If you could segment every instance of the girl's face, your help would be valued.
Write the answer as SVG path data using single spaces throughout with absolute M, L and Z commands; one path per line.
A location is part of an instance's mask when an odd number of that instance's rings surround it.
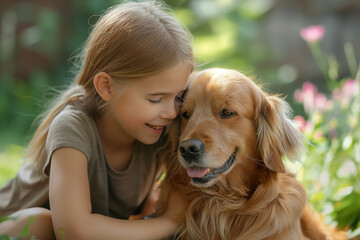
M 178 115 L 176 106 L 186 87 L 189 75 L 191 71 L 189 65 L 182 63 L 178 64 L 152 76 L 137 80 L 132 83 L 128 84 L 121 90 L 119 90 L 119 96 L 110 102 L 110 114 L 114 119 L 120 130 L 128 140 L 135 139 L 145 144 L 153 144 L 158 140 L 166 125 Z

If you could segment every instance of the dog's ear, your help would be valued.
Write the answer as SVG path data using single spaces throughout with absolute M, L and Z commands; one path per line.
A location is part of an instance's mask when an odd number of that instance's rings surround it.
M 277 96 L 267 96 L 266 94 L 262 93 L 256 108 L 255 119 L 257 138 L 257 148 L 266 166 L 273 171 L 278 172 L 285 172 L 285 167 L 281 157 L 285 156 L 291 159 L 297 158 L 303 149 L 304 148 L 303 141 L 303 136 L 299 130 L 297 129 L 289 118 L 290 111 L 290 107 L 287 102 Z

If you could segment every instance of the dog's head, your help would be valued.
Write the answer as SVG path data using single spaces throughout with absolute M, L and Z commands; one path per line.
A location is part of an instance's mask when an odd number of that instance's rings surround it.
M 193 185 L 204 187 L 208 187 L 219 181 L 230 182 L 233 177 L 241 178 L 242 181 L 249 182 L 260 176 L 255 175 L 265 169 L 275 172 L 285 172 L 285 167 L 282 160 L 283 155 L 293 159 L 302 147 L 302 135 L 293 125 L 288 118 L 289 108 L 288 103 L 276 96 L 269 96 L 258 87 L 254 82 L 244 75 L 234 70 L 218 69 L 209 69 L 199 72 L 195 72 L 190 77 L 188 90 L 185 94 L 180 116 L 181 120 L 178 153 L 179 162 L 187 171 Z

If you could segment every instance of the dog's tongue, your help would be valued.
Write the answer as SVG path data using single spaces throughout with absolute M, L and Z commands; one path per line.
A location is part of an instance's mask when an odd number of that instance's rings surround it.
M 206 173 L 209 169 L 210 168 L 188 168 L 187 171 L 189 177 L 194 178 L 202 178 Z

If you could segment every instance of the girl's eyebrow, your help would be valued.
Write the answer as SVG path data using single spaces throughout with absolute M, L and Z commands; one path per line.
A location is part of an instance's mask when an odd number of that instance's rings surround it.
M 171 95 L 171 93 L 163 92 L 160 92 L 156 93 L 149 93 L 146 95 L 153 96 L 158 96 Z M 183 94 L 186 92 L 187 88 L 183 90 L 178 93 L 177 95 L 180 94 L 182 95 Z
M 164 95 L 168 95 L 171 93 L 162 92 L 158 92 L 160 93 L 149 93 L 146 95 L 155 96 Z

